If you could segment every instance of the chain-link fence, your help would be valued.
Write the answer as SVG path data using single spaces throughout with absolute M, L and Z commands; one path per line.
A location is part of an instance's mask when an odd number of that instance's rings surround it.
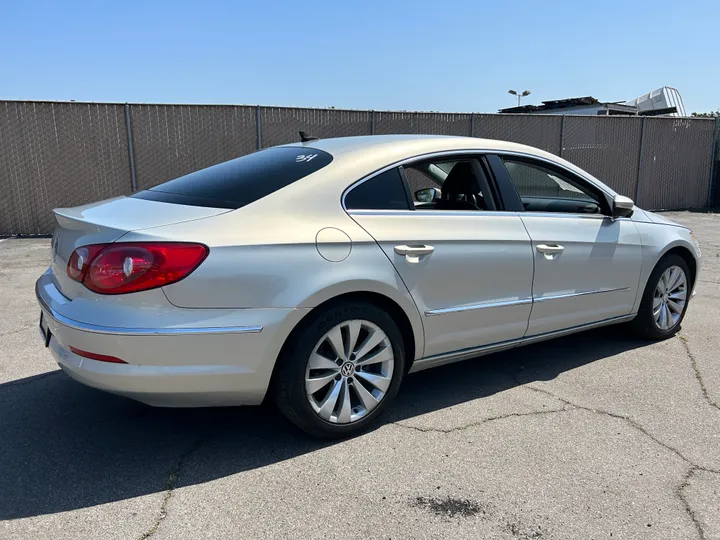
M 260 107 L 260 130 L 258 134 L 260 142 L 257 146 L 262 148 L 299 141 L 298 131 L 302 130 L 311 135 L 322 138 L 365 135 L 370 135 L 372 114 L 368 111 L 359 111 L 328 109 L 308 109 L 273 107 Z
M 644 119 L 639 117 L 592 117 L 568 116 L 563 118 L 564 126 L 564 133 L 562 145 L 562 157 L 584 169 L 605 183 L 616 191 L 632 198 L 636 198 L 638 171 Z M 643 206 L 642 202 L 638 200 L 637 205 Z
M 130 112 L 130 128 L 132 133 L 136 190 L 143 190 L 163 182 L 215 164 L 247 154 L 256 150 L 257 121 L 255 107 L 226 106 L 149 105 L 133 105 L 128 107 Z
M 710 204 L 710 180 L 712 168 L 714 121 L 710 120 L 698 121 L 686 118 L 646 118 L 638 180 L 638 204 L 650 208 L 684 208 L 703 207 Z
M 634 198 L 640 206 L 650 209 L 672 209 L 710 206 L 713 196 L 720 200 L 720 189 L 711 190 L 713 162 L 720 124 L 709 119 L 561 116 L 369 111 L 272 107 L 200 105 L 157 105 L 0 101 L 0 236 L 50 234 L 54 225 L 52 208 L 75 206 L 148 188 L 181 175 L 270 146 L 297 141 L 299 129 L 322 138 L 359 135 L 405 133 L 471 136 L 506 140 L 531 145 L 563 157 L 585 169 L 619 192 Z M 715 166 L 715 177 L 720 183 L 720 166 Z
M 557 155 L 560 153 L 562 134 L 562 116 L 533 115 L 474 114 L 473 136 L 511 141 L 536 147 Z
M 54 226 L 52 208 L 72 206 L 125 194 L 130 191 L 130 174 L 127 133 L 123 105 L 96 104 L 0 102 L 0 235 L 19 234 L 42 234 L 51 232 Z
M 445 135 L 472 136 L 472 114 L 466 114 L 403 112 L 374 112 L 373 117 L 374 134 L 396 134 L 400 133 L 411 134 L 432 134 Z

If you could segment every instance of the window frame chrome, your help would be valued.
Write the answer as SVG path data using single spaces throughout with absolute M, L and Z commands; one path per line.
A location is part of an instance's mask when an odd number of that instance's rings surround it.
M 615 193 L 610 191 L 604 186 L 598 185 L 594 180 L 576 172 L 560 163 L 542 156 L 535 155 L 531 153 L 487 148 L 483 149 L 468 149 L 447 150 L 416 155 L 411 157 L 396 161 L 369 174 L 354 182 L 344 190 L 341 199 L 341 205 L 344 211 L 350 215 L 356 212 L 360 212 L 366 215 L 383 215 L 386 211 L 394 214 L 411 213 L 416 216 L 420 212 L 428 212 L 434 215 L 446 214 L 457 215 L 464 215 L 473 214 L 473 211 L 463 210 L 447 210 L 443 211 L 431 210 L 424 211 L 412 210 L 347 209 L 345 200 L 348 193 L 365 182 L 391 169 L 408 165 L 416 162 L 436 158 L 451 157 L 461 155 L 472 156 L 476 159 L 489 154 L 501 156 L 511 156 L 535 160 L 549 164 L 589 184 L 604 195 L 608 204 L 612 209 L 612 200 Z M 600 219 L 613 219 L 605 214 L 590 214 L 550 212 L 532 212 L 532 216 L 551 216 L 555 217 L 566 216 Z M 495 213 L 506 214 L 522 214 L 523 212 L 512 210 L 477 211 L 477 215 L 489 215 Z

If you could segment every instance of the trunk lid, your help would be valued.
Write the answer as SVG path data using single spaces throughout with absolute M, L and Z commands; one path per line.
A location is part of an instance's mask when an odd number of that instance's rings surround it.
M 128 232 L 206 218 L 228 212 L 229 209 L 191 206 L 124 197 L 120 197 L 78 207 L 55 209 L 54 212 L 57 222 L 51 245 L 51 266 L 55 285 L 66 298 L 73 299 L 85 290 L 84 286 L 68 277 L 66 269 L 69 257 L 76 248 L 84 245 L 116 242 Z

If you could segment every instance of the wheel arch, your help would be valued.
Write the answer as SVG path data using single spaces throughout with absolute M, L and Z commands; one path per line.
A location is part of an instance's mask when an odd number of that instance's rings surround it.
M 698 261 L 692 249 L 681 242 L 667 246 L 657 258 L 649 272 L 644 286 L 640 292 L 638 300 L 639 301 L 638 312 L 631 324 L 640 338 L 655 340 L 666 339 L 679 330 L 679 325 L 687 310 L 687 302 L 684 307 L 680 321 L 674 322 L 673 326 L 666 328 L 659 327 L 654 320 L 650 320 L 654 317 L 653 308 L 653 293 L 660 275 L 659 271 L 666 271 L 673 263 L 668 261 L 668 257 L 674 257 L 674 263 L 678 264 L 678 257 L 687 265 L 689 273 L 687 291 L 692 291 L 697 278 L 698 266 Z M 691 299 L 687 296 L 686 302 Z
M 355 277 L 334 283 L 315 292 L 301 302 L 300 306 L 311 308 L 302 320 L 335 302 L 341 302 L 351 299 L 373 303 L 389 312 L 396 314 L 409 324 L 408 328 L 412 346 L 413 354 L 407 356 L 410 363 L 424 354 L 424 330 L 419 310 L 403 282 L 397 276 L 393 281 L 389 276 L 383 275 L 378 279 L 369 279 Z
M 370 303 L 386 311 L 393 319 L 397 323 L 402 336 L 406 359 L 405 371 L 408 372 L 416 359 L 422 356 L 424 341 L 424 334 L 418 312 L 413 303 L 412 305 L 415 311 L 415 318 L 412 312 L 408 313 L 395 298 L 377 291 L 357 289 L 338 294 L 334 296 L 329 296 L 309 310 L 295 325 L 286 337 L 274 365 L 269 387 L 273 385 L 278 364 L 278 359 L 287 352 L 287 348 L 292 342 L 293 338 L 307 326 L 315 315 L 329 308 L 339 304 L 355 301 Z
M 641 303 L 650 279 L 654 270 L 667 255 L 675 254 L 681 257 L 688 265 L 691 274 L 690 279 L 691 283 L 690 290 L 694 288 L 695 281 L 697 277 L 698 267 L 699 263 L 694 254 L 691 247 L 682 242 L 675 242 L 669 245 L 654 258 L 654 262 L 646 267 L 641 275 L 634 308 L 632 313 L 636 313 L 640 308 Z
M 691 250 L 687 247 L 683 245 L 676 245 L 665 251 L 662 255 L 661 255 L 653 268 L 654 269 L 661 260 L 671 254 L 675 254 L 681 257 L 687 264 L 691 274 L 690 278 L 691 284 L 689 291 L 694 288 L 696 277 L 697 279 L 698 262 Z

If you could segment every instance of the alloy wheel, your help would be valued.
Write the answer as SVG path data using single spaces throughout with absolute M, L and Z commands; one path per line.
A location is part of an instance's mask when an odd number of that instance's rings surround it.
M 653 299 L 653 314 L 655 322 L 660 330 L 666 331 L 674 327 L 678 322 L 684 310 L 687 300 L 687 278 L 684 271 L 678 266 L 670 266 L 662 274 L 655 289 Z
M 394 368 L 394 356 L 392 344 L 384 331 L 375 324 L 366 320 L 349 320 L 334 326 L 319 340 L 308 360 L 305 377 L 305 387 L 308 400 L 313 410 L 324 420 L 331 423 L 346 424 L 358 421 L 376 408 L 385 396 L 391 384 Z

